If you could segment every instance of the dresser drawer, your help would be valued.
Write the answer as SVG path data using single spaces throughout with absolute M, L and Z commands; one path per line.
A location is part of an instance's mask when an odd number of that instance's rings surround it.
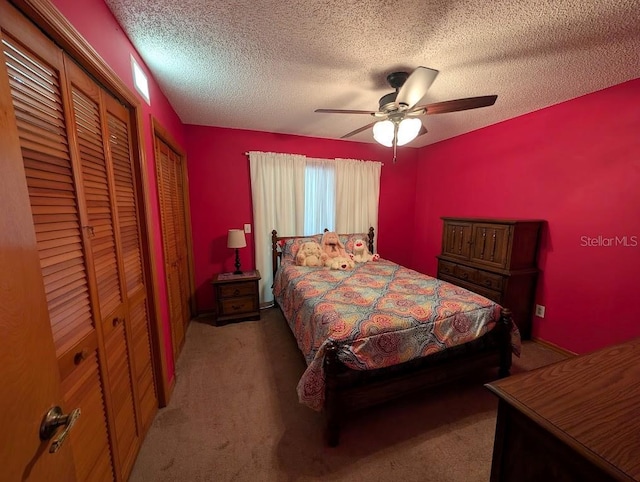
M 498 304 L 502 303 L 502 296 L 501 292 L 485 288 L 479 285 L 472 283 L 467 282 L 456 278 L 445 275 L 439 275 L 440 279 L 456 285 L 478 294 L 485 297 Z
M 220 316 L 235 315 L 246 313 L 250 313 L 258 311 L 257 301 L 255 297 L 238 297 L 240 298 L 225 299 L 221 300 L 219 305 L 220 307 Z
M 257 293 L 257 283 L 253 282 L 244 282 L 240 283 L 236 283 L 223 285 L 218 286 L 218 293 L 221 298 L 235 298 L 245 296 L 251 296 Z
M 446 275 L 453 276 L 454 276 L 456 265 L 457 264 L 446 261 L 440 260 L 438 262 L 438 272 Z
M 503 286 L 503 276 L 497 274 L 484 271 L 480 270 L 477 270 L 475 282 L 483 287 L 495 290 L 501 290 Z
M 472 282 L 476 281 L 477 269 L 472 268 L 461 265 L 456 265 L 454 271 L 454 276 L 464 281 Z

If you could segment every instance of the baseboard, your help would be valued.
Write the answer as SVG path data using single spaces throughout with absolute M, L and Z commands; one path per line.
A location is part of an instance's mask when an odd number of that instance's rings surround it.
M 215 319 L 216 313 L 214 310 L 205 310 L 207 311 L 202 311 L 192 318 L 194 320 L 208 320 Z
M 168 386 L 168 390 L 167 406 L 173 394 L 175 388 L 176 380 L 176 374 L 174 369 L 174 375 L 170 381 Z
M 538 338 L 532 337 L 530 340 L 541 345 L 547 348 L 563 355 L 567 357 L 573 357 L 577 356 L 577 353 L 565 349 L 560 347 L 559 346 L 547 341 Z

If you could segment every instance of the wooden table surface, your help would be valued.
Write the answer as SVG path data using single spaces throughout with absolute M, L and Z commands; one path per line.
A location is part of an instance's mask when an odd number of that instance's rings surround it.
M 486 386 L 499 396 L 596 464 L 621 480 L 640 480 L 640 338 L 591 353 L 556 363 L 533 371 L 520 374 L 491 383 Z

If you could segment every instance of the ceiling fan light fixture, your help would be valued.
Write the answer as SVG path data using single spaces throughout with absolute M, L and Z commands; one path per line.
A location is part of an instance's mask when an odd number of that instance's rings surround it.
M 381 144 L 387 147 L 392 147 L 394 138 L 394 125 L 392 121 L 388 120 L 383 120 L 385 121 L 380 121 L 374 124 L 373 129 L 373 136 L 376 141 Z
M 398 130 L 397 139 L 397 145 L 400 146 L 404 145 L 410 142 L 416 138 L 422 126 L 420 119 L 416 118 L 405 118 L 400 122 Z

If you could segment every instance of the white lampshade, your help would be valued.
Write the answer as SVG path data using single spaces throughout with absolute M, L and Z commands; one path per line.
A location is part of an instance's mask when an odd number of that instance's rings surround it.
M 420 119 L 413 117 L 404 119 L 398 124 L 397 140 L 397 146 L 401 146 L 407 144 L 416 138 L 422 126 Z M 373 135 L 375 140 L 386 147 L 392 147 L 394 138 L 394 123 L 390 120 L 376 122 L 373 127 Z
M 227 248 L 241 248 L 246 247 L 246 243 L 245 234 L 242 229 L 230 229 L 228 233 Z
M 397 137 L 397 145 L 400 146 L 404 145 L 410 142 L 415 139 L 419 132 L 422 126 L 420 119 L 414 117 L 412 118 L 406 118 L 401 121 L 399 125 Z
M 385 121 L 380 121 L 374 124 L 373 129 L 373 136 L 376 141 L 381 144 L 387 147 L 392 147 L 393 143 L 394 133 L 394 124 L 389 120 L 383 120 Z

